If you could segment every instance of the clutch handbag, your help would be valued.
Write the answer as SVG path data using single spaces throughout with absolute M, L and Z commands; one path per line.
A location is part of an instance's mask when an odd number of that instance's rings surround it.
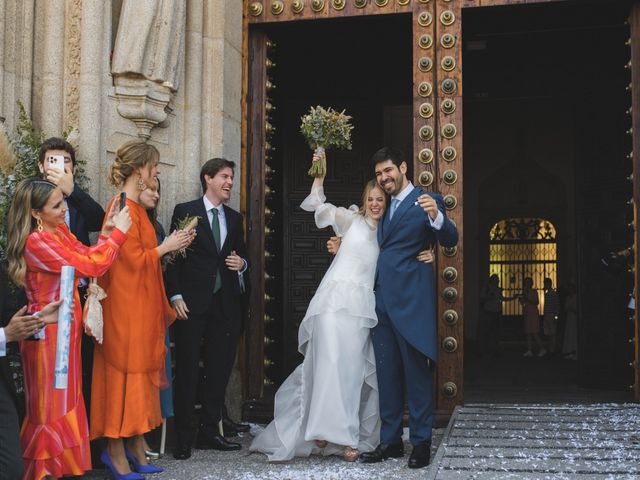
M 98 343 L 102 344 L 103 340 L 103 315 L 101 301 L 108 296 L 103 289 L 97 284 L 96 278 L 92 278 L 87 289 L 86 301 L 84 306 L 83 315 L 83 323 L 86 334 L 94 337 Z

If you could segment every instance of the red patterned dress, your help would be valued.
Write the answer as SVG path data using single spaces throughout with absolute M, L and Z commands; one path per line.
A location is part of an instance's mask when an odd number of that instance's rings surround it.
M 81 353 L 82 314 L 78 292 L 75 287 L 74 316 L 70 338 L 71 346 L 69 355 L 68 388 L 64 390 L 53 388 L 57 330 L 57 324 L 46 325 L 45 339 L 38 341 L 23 341 L 20 345 L 24 371 L 26 402 L 26 416 L 21 431 L 21 443 L 24 465 L 24 479 L 39 480 L 46 476 L 81 475 L 91 468 L 88 425 L 82 391 Z M 59 298 L 61 266 L 68 265 L 75 267 L 76 285 L 79 277 L 97 277 L 106 272 L 116 257 L 120 247 L 126 239 L 126 235 L 116 228 L 108 238 L 101 236 L 96 246 L 86 247 L 71 234 L 66 225 L 61 225 L 55 233 L 33 231 L 27 239 L 24 256 L 27 266 L 25 285 L 29 312 L 35 312 Z

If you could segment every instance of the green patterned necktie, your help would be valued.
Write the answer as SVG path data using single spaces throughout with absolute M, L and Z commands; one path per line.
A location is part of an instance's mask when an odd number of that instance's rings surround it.
M 219 217 L 219 210 L 215 207 L 211 209 L 212 217 L 211 227 L 217 251 L 220 252 L 221 246 L 220 230 Z M 214 293 L 217 293 L 221 288 L 221 282 L 220 269 L 218 268 L 216 272 L 215 282 L 214 287 Z

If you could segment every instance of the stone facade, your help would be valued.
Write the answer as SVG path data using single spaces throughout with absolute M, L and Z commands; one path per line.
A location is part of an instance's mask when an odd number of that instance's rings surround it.
M 212 156 L 222 156 L 236 162 L 236 182 L 230 206 L 238 210 L 240 202 L 242 27 L 242 2 L 238 0 L 0 0 L 0 116 L 4 117 L 7 131 L 13 131 L 18 117 L 17 100 L 22 101 L 39 129 L 49 136 L 68 132 L 80 158 L 86 160 L 91 195 L 105 206 L 115 192 L 105 179 L 116 148 L 123 142 L 136 137 L 148 138 L 161 152 L 162 199 L 159 208 L 163 224 L 167 227 L 175 204 L 200 196 L 199 167 Z M 235 380 L 229 389 L 239 396 L 239 382 Z M 114 59 L 114 51 L 122 54 Z
M 200 193 L 198 174 L 201 163 L 214 156 L 224 156 L 237 163 L 236 177 L 240 177 L 242 37 L 242 1 L 229 0 L 0 0 L 0 116 L 4 117 L 7 130 L 13 131 L 18 117 L 16 101 L 22 101 L 39 129 L 49 136 L 69 132 L 81 158 L 86 159 L 91 194 L 105 204 L 114 192 L 105 180 L 116 146 L 129 139 L 140 136 L 157 146 L 161 152 L 163 197 L 160 209 L 163 222 L 168 224 L 174 203 L 191 199 Z M 230 206 L 239 207 L 240 186 L 237 181 Z M 153 32 L 153 25 L 170 23 L 168 32 Z M 119 64 L 113 56 L 118 49 L 126 54 Z M 139 30 L 151 31 L 145 40 L 141 42 Z M 135 56 L 137 63 L 124 61 Z

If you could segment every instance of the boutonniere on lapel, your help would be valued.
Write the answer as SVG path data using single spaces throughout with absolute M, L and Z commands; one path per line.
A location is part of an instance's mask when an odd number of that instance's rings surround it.
M 201 217 L 199 216 L 187 215 L 181 219 L 179 219 L 176 226 L 176 230 L 181 230 L 189 232 L 195 229 Z M 163 259 L 165 264 L 169 264 L 174 262 L 177 255 L 180 255 L 184 258 L 186 258 L 187 252 L 187 248 L 183 248 L 170 253 L 166 255 Z

